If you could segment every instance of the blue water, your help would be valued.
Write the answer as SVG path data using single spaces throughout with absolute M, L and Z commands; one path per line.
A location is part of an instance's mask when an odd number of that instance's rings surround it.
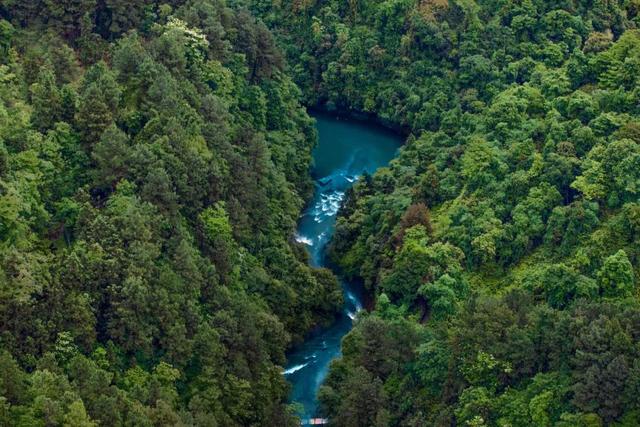
M 376 169 L 387 164 L 396 154 L 402 140 L 398 135 L 371 123 L 336 118 L 328 114 L 313 113 L 319 134 L 319 142 L 313 154 L 315 164 L 311 172 L 316 184 L 314 198 L 300 219 L 296 236 L 297 240 L 306 244 L 311 257 L 311 265 L 319 267 L 325 266 L 325 248 L 334 231 L 336 215 L 347 189 L 365 172 L 372 174 Z M 330 362 L 340 356 L 340 345 L 342 337 L 351 329 L 353 320 L 362 308 L 362 293 L 359 286 L 341 279 L 345 302 L 342 312 L 333 325 L 314 334 L 288 355 L 285 376 L 292 383 L 291 401 L 301 404 L 303 409 L 299 414 L 302 419 L 317 416 L 317 392 L 328 372 Z

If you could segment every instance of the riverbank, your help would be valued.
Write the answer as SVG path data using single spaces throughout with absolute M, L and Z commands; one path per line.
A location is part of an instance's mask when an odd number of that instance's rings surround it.
M 407 126 L 403 126 L 393 121 L 382 118 L 374 113 L 370 113 L 354 110 L 342 108 L 329 108 L 325 102 L 307 106 L 308 112 L 312 115 L 323 114 L 335 117 L 335 118 L 345 120 L 350 120 L 370 125 L 372 124 L 380 127 L 397 134 L 403 138 L 402 144 L 406 143 L 406 139 L 412 132 L 411 128 Z

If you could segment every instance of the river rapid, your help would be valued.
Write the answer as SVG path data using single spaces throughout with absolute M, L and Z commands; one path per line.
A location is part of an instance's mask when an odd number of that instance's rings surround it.
M 400 136 L 375 124 L 336 117 L 325 113 L 310 113 L 316 119 L 319 136 L 319 142 L 313 153 L 314 163 L 312 174 L 316 187 L 313 199 L 300 219 L 295 240 L 306 245 L 311 257 L 311 265 L 325 268 L 325 249 L 334 231 L 337 212 L 349 187 L 365 172 L 372 174 L 380 167 L 387 165 L 395 156 L 402 141 Z M 301 405 L 302 410 L 298 415 L 303 419 L 317 416 L 317 392 L 328 372 L 330 362 L 340 356 L 341 339 L 351 328 L 354 319 L 363 306 L 363 297 L 360 286 L 340 278 L 345 300 L 343 309 L 334 324 L 310 335 L 303 343 L 288 354 L 284 374 L 292 386 L 290 400 Z

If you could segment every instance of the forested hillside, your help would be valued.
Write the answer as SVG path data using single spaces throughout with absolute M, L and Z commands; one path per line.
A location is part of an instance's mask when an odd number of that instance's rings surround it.
M 640 424 L 640 7 L 638 0 L 491 1 L 485 0 L 197 0 L 158 2 L 150 0 L 0 0 L 0 425 L 19 426 L 285 426 L 298 424 L 287 404 L 288 387 L 282 372 L 285 351 L 316 326 L 329 323 L 343 302 L 339 285 L 329 270 L 308 268 L 306 250 L 291 239 L 300 211 L 314 189 L 308 173 L 317 132 L 300 102 L 334 111 L 365 113 L 409 136 L 393 164 L 357 181 L 341 210 L 329 255 L 346 277 L 361 281 L 375 301 L 371 311 L 360 315 L 320 394 L 324 414 L 335 426 L 636 426 Z
M 377 299 L 374 312 L 361 316 L 354 330 L 343 340 L 343 357 L 335 362 L 321 394 L 325 414 L 339 426 L 426 426 L 433 425 L 564 426 L 640 425 L 640 309 L 638 286 L 640 264 L 640 72 L 639 2 L 621 1 L 326 0 L 318 1 L 251 2 L 254 11 L 264 17 L 287 53 L 294 79 L 301 87 L 308 102 L 331 110 L 366 112 L 410 134 L 406 145 L 392 165 L 358 181 L 343 207 L 330 253 L 347 277 L 360 278 Z
M 283 376 L 284 350 L 315 326 L 331 320 L 343 297 L 331 272 L 308 268 L 306 251 L 290 240 L 300 211 L 312 188 L 308 170 L 316 134 L 313 123 L 299 103 L 300 92 L 283 71 L 284 59 L 267 28 L 246 11 L 215 0 L 164 3 L 148 1 L 41 1 L 5 0 L 0 2 L 0 339 L 0 426 L 166 426 L 187 425 L 210 426 L 296 425 L 286 403 L 288 388 Z

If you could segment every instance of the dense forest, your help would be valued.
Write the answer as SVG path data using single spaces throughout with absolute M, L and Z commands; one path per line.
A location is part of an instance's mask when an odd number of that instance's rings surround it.
M 330 322 L 342 298 L 335 277 L 327 271 L 308 268 L 306 252 L 291 237 L 301 208 L 312 190 L 308 170 L 316 134 L 312 121 L 299 101 L 300 91 L 284 71 L 284 58 L 266 27 L 244 9 L 213 0 L 158 4 L 148 1 L 0 1 L 0 295 L 0 426 L 168 426 L 183 425 L 216 426 L 292 425 L 296 423 L 287 403 L 287 384 L 282 374 L 285 350 L 315 326 Z
M 320 394 L 323 414 L 336 426 L 640 426 L 640 29 L 639 0 L 197 0 L 158 2 L 150 0 L 0 0 L 0 426 L 285 426 L 297 424 L 282 371 L 286 352 L 315 327 L 331 323 L 342 302 L 340 287 L 330 270 L 308 268 L 308 253 L 292 237 L 300 211 L 314 190 L 308 171 L 317 134 L 304 104 L 342 113 L 362 113 L 409 136 L 392 165 L 358 180 L 341 209 L 329 255 L 345 277 L 361 280 L 374 302 L 343 341 L 343 356 L 334 362 Z
M 292 74 L 309 104 L 319 104 L 330 110 L 365 112 L 409 134 L 408 142 L 392 165 L 358 181 L 341 211 L 330 254 L 345 276 L 360 279 L 376 299 L 374 310 L 360 317 L 354 330 L 343 340 L 343 357 L 335 362 L 320 395 L 326 415 L 339 426 L 567 426 L 640 425 L 640 309 L 638 286 L 640 267 L 640 36 L 640 2 L 632 1 L 329 0 L 288 2 L 279 7 L 253 1 L 251 6 L 273 30 L 288 56 Z

